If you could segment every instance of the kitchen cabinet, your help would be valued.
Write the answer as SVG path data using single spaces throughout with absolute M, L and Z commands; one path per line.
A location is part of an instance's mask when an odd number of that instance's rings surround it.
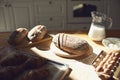
M 1 22 L 0 27 L 0 31 L 12 31 L 16 29 L 17 28 L 21 27 L 25 27 L 29 29 L 39 24 L 47 26 L 48 29 L 51 30 L 61 30 L 65 29 L 66 25 L 66 0 L 0 0 L 0 17 L 1 19 L 0 24 Z
M 35 16 L 35 24 L 42 24 L 46 26 L 47 26 L 48 30 L 61 30 L 65 29 L 66 25 L 66 0 L 35 0 L 34 2 Z
M 68 29 L 71 30 L 89 30 L 92 20 L 91 13 L 92 11 L 105 12 L 105 9 L 104 0 L 67 0 L 67 31 Z
M 8 14 L 9 16 L 9 11 L 7 5 L 7 1 L 5 0 L 4 1 L 2 0 L 0 2 L 0 32 L 3 31 L 8 31 L 9 30 L 9 26 L 8 28 L 9 24 L 10 20 L 9 22 L 9 17 Z
M 113 22 L 113 24 L 111 28 L 112 29 L 120 29 L 120 9 L 119 11 L 120 5 L 120 0 L 106 0 L 106 5 L 107 9 L 106 12 L 107 10 L 107 15 L 112 18 Z
M 12 23 L 13 29 L 20 27 L 25 27 L 29 29 L 32 27 L 33 27 L 34 23 L 34 15 L 32 14 L 34 14 L 33 10 L 32 1 L 24 1 L 26 0 L 19 2 L 21 1 L 17 2 L 17 0 L 16 1 L 10 0 L 11 7 L 10 8 L 10 12 L 11 14 L 10 15 Z
M 16 28 L 23 27 L 28 28 L 28 29 L 33 26 L 34 22 L 34 18 L 33 16 L 34 16 L 33 14 L 32 1 L 28 1 L 24 0 L 25 1 L 15 0 L 7 0 L 6 2 L 3 0 L 5 2 L 1 2 L 0 5 L 1 3 L 0 8 L 0 16 L 1 20 L 0 24 L 1 22 L 0 27 L 0 31 L 12 31 L 16 29 Z
M 47 26 L 48 30 L 89 30 L 91 24 L 92 18 L 90 17 L 73 17 L 73 10 L 76 6 L 76 4 L 79 8 L 81 6 L 78 4 L 84 4 L 88 5 L 89 4 L 96 5 L 98 9 L 98 11 L 102 12 L 106 14 L 113 19 L 113 24 L 112 29 L 120 29 L 120 23 L 119 25 L 120 18 L 119 13 L 120 15 L 120 11 L 118 10 L 120 6 L 120 4 L 119 6 L 120 0 L 83 0 L 0 0 L 0 32 L 3 31 L 11 31 L 15 30 L 15 29 L 20 27 L 24 27 L 29 29 L 35 26 L 40 24 L 43 25 Z M 89 10 L 89 7 L 88 8 Z

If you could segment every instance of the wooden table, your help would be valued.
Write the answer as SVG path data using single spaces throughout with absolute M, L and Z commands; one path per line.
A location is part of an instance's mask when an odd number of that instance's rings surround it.
M 65 80 L 100 80 L 97 75 L 95 71 L 94 72 L 94 67 L 92 65 L 81 62 L 79 59 L 70 59 L 64 58 L 57 56 L 53 53 L 51 52 L 50 47 L 51 39 L 47 41 L 47 42 L 39 44 L 36 46 L 29 48 L 27 48 L 23 49 L 29 52 L 31 52 L 43 57 L 47 58 L 47 59 L 59 62 L 66 64 L 68 64 L 71 69 L 71 71 L 69 75 Z M 92 45 L 93 48 L 95 52 L 99 54 L 100 51 L 103 50 L 106 52 L 109 52 L 110 50 L 111 49 L 104 47 L 101 42 L 102 41 L 96 42 L 92 41 L 88 36 L 88 34 L 87 36 L 88 31 L 49 31 L 48 34 L 56 34 L 61 32 L 70 33 L 68 34 L 73 34 L 82 38 L 86 40 L 86 42 L 87 40 L 89 44 Z M 10 34 L 9 32 L 1 32 L 0 37 L 0 49 L 4 49 L 2 48 L 7 47 L 10 45 L 7 42 L 8 38 Z M 105 33 L 107 33 L 107 37 L 120 37 L 120 30 L 110 30 Z M 42 50 L 42 47 L 47 47 L 48 50 Z

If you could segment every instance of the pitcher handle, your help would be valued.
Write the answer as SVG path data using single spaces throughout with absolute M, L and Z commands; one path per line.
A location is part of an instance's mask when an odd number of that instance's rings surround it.
M 109 30 L 112 26 L 113 22 L 112 18 L 107 18 L 106 20 L 109 22 L 108 28 Z

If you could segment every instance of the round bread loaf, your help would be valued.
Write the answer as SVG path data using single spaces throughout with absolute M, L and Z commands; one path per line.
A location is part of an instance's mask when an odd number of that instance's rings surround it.
M 93 53 L 93 49 L 88 43 L 86 40 L 80 38 L 80 37 L 68 34 L 62 33 L 57 34 L 55 37 L 54 37 L 52 41 L 53 41 L 53 42 L 56 46 L 57 47 L 62 50 L 66 52 L 67 52 L 72 55 L 72 54 L 81 56 L 85 55 L 89 55 L 89 54 Z
M 9 35 L 8 43 L 11 45 L 18 45 L 22 43 L 26 38 L 27 41 L 27 37 L 28 31 L 26 28 L 19 28 L 17 29 L 11 33 L 10 37 Z
M 44 37 L 47 32 L 47 30 L 45 26 L 43 25 L 38 25 L 36 26 L 30 30 L 27 36 L 29 40 L 33 42 L 38 41 L 44 38 Z

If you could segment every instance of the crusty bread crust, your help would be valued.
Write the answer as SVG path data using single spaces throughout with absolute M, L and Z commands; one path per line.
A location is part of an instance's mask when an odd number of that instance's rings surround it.
M 17 45 L 21 44 L 24 40 L 25 39 L 27 39 L 28 30 L 25 28 L 19 28 L 17 29 L 11 33 L 10 37 L 9 35 L 8 43 L 11 45 Z
M 36 26 L 30 30 L 27 36 L 30 41 L 35 42 L 40 40 L 44 38 L 44 37 L 47 32 L 47 30 L 45 26 L 43 25 L 38 25 Z

